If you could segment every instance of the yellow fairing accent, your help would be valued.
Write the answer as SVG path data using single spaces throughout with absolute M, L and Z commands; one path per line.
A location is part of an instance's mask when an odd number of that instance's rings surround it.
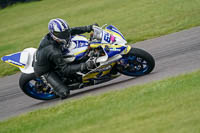
M 108 74 L 111 70 L 110 68 L 109 70 L 103 71 L 102 75 L 100 76 L 104 76 Z M 111 64 L 109 64 L 113 67 L 116 63 L 115 62 Z M 108 65 L 104 66 L 106 67 L 110 65 Z
M 10 63 L 12 62 L 4 61 L 7 63 L 16 67 L 22 68 L 26 67 L 22 65 L 22 66 L 16 64 Z
M 106 70 L 108 71 L 103 71 L 102 75 L 100 76 L 104 76 L 108 74 L 111 70 Z
M 124 46 L 120 45 L 116 45 L 105 43 L 106 44 L 99 43 L 95 43 L 97 44 L 90 44 L 91 49 L 92 48 L 95 48 L 99 46 L 102 46 L 104 48 L 107 46 L 113 48 L 119 48 Z
M 73 55 L 78 55 L 87 51 L 85 50 L 78 52 Z
M 128 47 L 124 50 L 124 54 L 130 53 L 128 52 L 131 50 L 131 46 L 129 45 L 125 45 Z
M 83 83 L 85 83 L 90 82 L 87 80 L 91 79 L 94 79 L 98 77 L 96 76 L 100 73 L 98 72 L 94 73 L 92 73 L 87 75 L 84 77 L 83 78 Z M 110 68 L 109 70 L 103 71 L 103 74 L 102 72 L 101 77 L 106 75 L 107 74 L 112 70 Z M 113 67 L 116 63 L 113 63 L 111 64 L 109 64 Z M 101 67 L 103 68 L 109 66 L 109 65 L 105 65 L 107 66 Z
M 96 43 L 94 44 L 90 44 L 91 49 L 92 48 L 95 48 L 101 45 L 101 43 Z
M 87 75 L 83 77 L 83 83 L 85 83 L 89 82 L 88 79 L 92 79 L 97 77 L 96 76 L 100 73 L 97 72 L 96 73 L 92 73 Z

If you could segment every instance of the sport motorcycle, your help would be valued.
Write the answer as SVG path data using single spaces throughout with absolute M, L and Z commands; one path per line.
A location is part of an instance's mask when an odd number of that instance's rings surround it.
M 78 72 L 74 75 L 67 77 L 61 77 L 61 78 L 71 91 L 73 90 L 85 88 L 85 87 L 95 85 L 109 81 L 118 77 L 121 75 L 124 75 L 136 77 L 145 75 L 151 73 L 155 66 L 155 61 L 152 55 L 145 51 L 139 48 L 135 48 L 128 45 L 126 40 L 122 34 L 117 28 L 112 25 L 103 26 L 102 27 L 94 26 L 93 31 L 88 40 L 85 36 L 79 35 L 73 36 L 69 47 L 62 50 L 63 54 L 63 58 L 65 58 L 66 63 L 70 63 L 75 64 L 89 61 L 93 61 L 97 64 L 96 68 L 86 71 L 82 72 Z M 22 73 L 19 79 L 19 85 L 22 91 L 29 96 L 36 99 L 43 100 L 49 100 L 54 99 L 58 97 L 49 84 L 43 77 L 37 78 L 34 73 L 33 65 L 33 61 L 37 48 L 27 48 L 22 51 L 8 55 L 2 57 L 2 61 L 6 62 L 19 68 Z

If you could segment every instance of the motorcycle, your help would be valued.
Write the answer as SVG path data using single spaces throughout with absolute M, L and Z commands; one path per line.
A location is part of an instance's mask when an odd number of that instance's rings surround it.
M 94 61 L 99 65 L 95 68 L 84 72 L 77 72 L 76 75 L 70 76 L 66 78 L 65 77 L 61 77 L 64 83 L 72 90 L 81 89 L 90 86 L 106 82 L 116 78 L 123 74 L 124 75 L 137 77 L 138 76 L 142 76 L 150 73 L 154 69 L 155 63 L 153 56 L 144 50 L 137 48 L 132 48 L 129 44 L 128 46 L 126 40 L 122 34 L 117 28 L 112 25 L 107 26 L 103 26 L 106 28 L 95 26 L 89 40 L 85 36 L 79 35 L 73 36 L 69 48 L 63 50 L 63 56 L 67 63 L 77 63 L 89 61 Z M 34 70 L 32 65 L 33 59 L 35 55 L 37 49 L 33 48 L 27 48 L 22 51 L 1 57 L 3 61 L 19 68 L 22 73 L 19 80 L 19 85 L 22 91 L 29 96 L 36 99 L 43 100 L 50 100 L 59 97 L 54 93 L 53 89 L 43 77 L 37 78 L 35 77 Z

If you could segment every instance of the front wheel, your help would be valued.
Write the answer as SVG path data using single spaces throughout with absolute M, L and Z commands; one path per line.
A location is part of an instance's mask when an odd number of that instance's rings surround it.
M 128 76 L 140 76 L 145 75 L 149 73 L 154 69 L 155 65 L 155 61 L 152 55 L 145 51 L 141 49 L 137 48 L 131 48 L 131 49 L 128 54 L 124 55 L 122 59 L 119 62 L 117 66 L 117 70 L 121 73 Z
M 57 98 L 57 96 L 53 93 L 52 89 L 45 84 L 44 83 L 41 79 L 37 78 L 36 78 L 34 73 L 30 74 L 28 74 L 22 73 L 20 78 L 19 81 L 19 85 L 23 92 L 27 95 L 33 98 L 41 100 L 49 100 Z

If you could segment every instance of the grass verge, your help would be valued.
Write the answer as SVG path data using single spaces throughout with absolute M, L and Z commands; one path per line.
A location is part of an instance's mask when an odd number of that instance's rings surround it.
M 45 133 L 43 132 L 54 133 L 56 132 L 63 133 L 67 132 L 74 133 L 130 133 L 134 132 L 139 133 L 191 133 L 199 133 L 200 129 L 199 125 L 200 121 L 200 84 L 200 71 L 189 74 L 187 74 L 148 84 L 132 87 L 119 91 L 110 92 L 96 97 L 90 96 L 77 100 L 66 101 L 63 103 L 54 107 L 43 109 L 12 118 L 8 120 L 0 122 L 0 132 L 3 133 Z
M 24 48 L 29 47 L 37 47 L 42 37 L 48 32 L 47 25 L 50 19 L 59 17 L 67 20 L 71 27 L 91 24 L 97 21 L 101 26 L 105 23 L 114 25 L 120 29 L 125 36 L 129 43 L 132 43 L 156 37 L 200 25 L 200 0 L 108 0 L 86 0 L 82 1 L 66 0 L 43 0 L 40 2 L 34 2 L 23 4 L 17 4 L 2 10 L 0 10 L 0 58 L 4 55 L 23 50 Z M 9 75 L 14 73 L 19 70 L 0 61 L 0 76 Z

